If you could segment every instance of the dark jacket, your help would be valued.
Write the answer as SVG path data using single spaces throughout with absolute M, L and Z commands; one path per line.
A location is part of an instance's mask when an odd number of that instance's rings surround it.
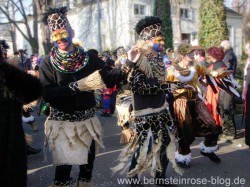
M 27 72 L 27 71 L 32 69 L 32 66 L 30 58 L 28 58 L 24 56 L 23 57 L 19 57 L 18 62 L 18 68 L 23 71 Z
M 89 58 L 88 64 L 84 68 L 77 72 L 69 74 L 57 71 L 52 65 L 48 56 L 44 58 L 40 66 L 39 70 L 40 74 L 40 78 L 45 88 L 45 92 L 44 99 L 46 102 L 50 103 L 50 106 L 59 110 L 69 113 L 76 111 L 82 111 L 91 108 L 95 107 L 96 103 L 93 91 L 84 91 L 76 93 L 72 93 L 72 91 L 69 87 L 69 83 L 77 81 L 89 75 L 98 70 L 102 70 L 101 74 L 104 81 L 107 87 L 109 86 L 114 87 L 115 83 L 123 79 L 123 75 L 120 70 L 114 69 L 105 65 L 104 61 L 103 61 L 95 55 L 88 52 Z
M 230 50 L 225 51 L 225 55 L 223 61 L 226 65 L 227 64 L 229 70 L 233 70 L 233 76 L 235 77 L 237 65 L 237 58 L 233 50 L 234 49 L 230 49 Z
M 36 78 L 23 72 L 16 68 L 10 65 L 5 62 L 0 61 L 0 169 L 0 182 L 1 186 L 10 187 L 18 186 L 21 187 L 25 187 L 27 178 L 26 176 L 27 170 L 26 154 L 24 134 L 22 124 L 21 113 L 22 105 L 29 103 L 34 100 L 40 97 L 42 93 L 42 87 L 40 81 Z

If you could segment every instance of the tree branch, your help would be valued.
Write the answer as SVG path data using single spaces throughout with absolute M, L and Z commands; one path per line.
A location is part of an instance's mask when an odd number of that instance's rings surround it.
M 15 25 L 15 26 L 17 29 L 27 41 L 31 41 L 30 40 L 24 33 L 20 28 L 16 22 L 16 21 L 11 19 L 8 13 L 0 6 L 0 12 L 1 10 L 4 15 L 5 15 L 9 22 L 10 22 Z
M 1 23 L 0 21 L 0 25 L 8 25 L 12 23 L 13 22 L 9 22 Z M 24 24 L 24 22 L 22 21 L 16 21 L 14 22 Z

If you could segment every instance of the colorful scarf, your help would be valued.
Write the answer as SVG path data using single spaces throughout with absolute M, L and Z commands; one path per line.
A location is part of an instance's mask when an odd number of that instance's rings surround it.
M 58 48 L 54 47 L 53 47 L 51 51 L 51 55 L 50 59 L 52 64 L 55 68 L 57 70 L 63 73 L 74 73 L 79 71 L 87 65 L 89 60 L 89 57 L 87 52 L 85 52 L 83 48 L 79 46 L 75 45 L 74 44 L 74 48 L 72 52 L 68 53 L 63 53 L 59 52 Z

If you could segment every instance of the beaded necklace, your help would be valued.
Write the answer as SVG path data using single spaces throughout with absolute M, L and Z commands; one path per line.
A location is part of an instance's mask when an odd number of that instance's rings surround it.
M 159 80 L 164 81 L 165 77 L 165 66 L 163 60 L 163 58 L 159 55 L 156 57 L 155 57 L 151 54 L 147 56 L 148 62 L 150 65 L 152 69 L 153 76 Z
M 72 52 L 68 53 L 63 53 L 59 52 L 58 48 L 54 46 L 51 51 L 51 55 L 50 60 L 52 64 L 55 68 L 58 71 L 64 73 L 74 73 L 79 71 L 85 67 L 88 63 L 89 59 L 89 56 L 87 52 L 85 52 L 83 48 L 77 45 L 74 45 L 73 50 Z

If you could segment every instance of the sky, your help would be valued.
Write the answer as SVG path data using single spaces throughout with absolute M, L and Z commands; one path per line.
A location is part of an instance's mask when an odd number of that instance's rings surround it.
M 225 0 L 225 4 L 227 7 L 231 7 L 231 4 L 232 0 Z

